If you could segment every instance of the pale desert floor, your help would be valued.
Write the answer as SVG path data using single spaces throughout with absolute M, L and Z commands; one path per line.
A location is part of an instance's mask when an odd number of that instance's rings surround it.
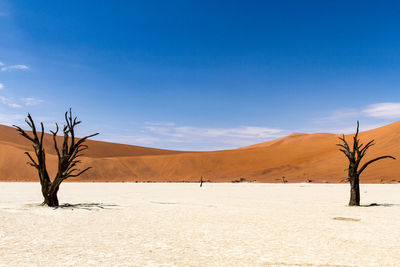
M 201 188 L 194 183 L 178 184 L 174 183 L 156 184 L 126 183 L 63 183 L 59 194 L 60 202 L 82 205 L 54 209 L 37 205 L 42 201 L 38 183 L 0 183 L 0 266 L 207 266 L 400 266 L 400 185 L 361 185 L 361 204 L 379 203 L 383 205 L 367 207 L 348 207 L 349 184 L 206 184 Z

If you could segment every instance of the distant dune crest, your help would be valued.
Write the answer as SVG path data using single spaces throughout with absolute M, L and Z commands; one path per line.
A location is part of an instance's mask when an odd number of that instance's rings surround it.
M 119 181 L 142 182 L 198 182 L 202 175 L 204 181 L 210 180 L 214 182 L 229 182 L 239 180 L 244 177 L 245 181 L 270 182 L 281 182 L 285 180 L 289 182 L 344 182 L 346 175 L 345 169 L 347 162 L 335 145 L 338 141 L 337 135 L 325 133 L 308 134 L 300 133 L 294 133 L 288 136 L 274 140 L 232 150 L 205 152 L 189 152 L 168 150 L 96 141 L 88 141 L 89 148 L 83 158 L 83 164 L 92 165 L 92 169 L 77 179 L 71 179 L 71 181 L 90 181 L 115 182 Z M 37 181 L 37 174 L 34 169 L 26 165 L 25 151 L 32 151 L 31 145 L 11 127 L 0 125 L 0 181 Z M 361 140 L 376 139 L 376 145 L 366 158 L 373 157 L 382 153 L 400 157 L 400 121 L 383 127 L 361 133 Z M 382 162 L 369 168 L 363 175 L 361 182 L 386 183 L 397 183 L 400 179 L 400 164 L 390 161 Z M 50 141 L 51 135 L 46 135 L 45 141 L 49 171 L 55 172 L 56 161 L 55 152 Z
M 289 135 L 288 136 L 277 139 L 270 141 L 256 144 L 244 147 L 238 148 L 241 149 L 258 148 L 262 147 L 266 147 L 274 145 L 285 144 L 296 143 L 317 139 L 335 136 L 336 135 L 325 133 L 318 133 L 314 134 L 300 133 L 293 133 Z

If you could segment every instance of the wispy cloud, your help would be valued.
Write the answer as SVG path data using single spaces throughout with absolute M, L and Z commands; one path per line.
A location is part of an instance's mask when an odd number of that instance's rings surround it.
M 23 106 L 29 106 L 27 107 L 39 105 L 40 103 L 45 102 L 41 99 L 32 97 L 26 98 L 21 98 L 20 101 L 21 99 L 20 103 L 15 102 L 13 98 L 9 97 L 0 96 L 0 102 L 7 106 L 14 108 L 19 108 Z
M 7 104 L 7 105 L 13 108 L 18 108 L 23 107 L 21 105 L 14 103 L 11 103 Z
M 29 70 L 29 67 L 25 65 L 18 65 L 4 66 L 4 63 L 2 67 L 1 66 L 1 71 L 5 71 L 20 70 Z
M 147 122 L 142 126 L 133 131 L 132 134 L 110 136 L 107 141 L 163 148 L 183 150 L 204 150 L 231 149 L 268 141 L 288 135 L 294 132 L 315 133 L 319 133 L 323 132 L 337 134 L 350 134 L 355 132 L 356 126 L 356 121 L 360 120 L 360 130 L 365 131 L 377 128 L 385 125 L 389 122 L 381 118 L 400 116 L 400 103 L 383 103 L 371 105 L 357 109 L 352 108 L 336 110 L 324 117 L 313 120 L 311 124 L 301 129 L 284 129 L 272 127 L 260 126 L 220 127 L 203 127 L 180 125 L 173 122 Z
M 363 115 L 361 111 L 351 108 L 342 108 L 344 109 L 340 109 L 332 111 L 326 116 L 311 119 L 314 124 L 335 124 L 340 123 L 344 121 L 353 121 L 353 120 L 358 118 Z
M 24 122 L 24 115 L 20 114 L 15 114 L 11 113 L 11 114 L 0 113 L 0 124 L 8 125 L 21 124 Z
M 144 124 L 152 126 L 173 126 L 176 124 L 172 122 L 147 122 Z
M 393 102 L 391 103 L 376 103 L 365 106 L 358 109 L 352 108 L 346 108 L 333 111 L 327 116 L 314 119 L 311 121 L 314 125 L 305 130 L 307 133 L 324 132 L 339 134 L 349 134 L 355 132 L 356 125 L 356 121 L 360 120 L 360 130 L 365 131 L 381 127 L 388 124 L 391 119 L 400 119 L 400 102 Z
M 323 133 L 340 134 L 351 134 L 355 132 L 356 130 L 356 123 L 357 122 L 353 121 L 351 122 L 344 124 L 346 125 L 342 125 L 339 127 L 331 128 L 327 127 L 322 128 L 308 129 L 304 132 L 309 133 L 320 133 L 325 132 Z M 364 123 L 363 124 L 363 120 L 360 124 L 360 131 L 366 131 L 378 128 L 383 126 L 387 124 L 388 123 L 368 123 L 370 122 Z
M 215 138 L 220 137 L 247 138 L 268 138 L 280 136 L 284 130 L 271 128 L 261 127 L 247 126 L 235 128 L 205 128 L 185 126 L 146 126 L 145 128 L 150 131 L 154 133 L 175 137 L 195 136 L 204 137 Z
M 32 97 L 28 97 L 26 98 L 21 98 L 21 100 L 24 104 L 26 106 L 36 106 L 45 101 L 43 100 L 38 98 Z
M 151 146 L 161 141 L 161 139 L 157 137 L 148 136 L 142 135 L 117 135 L 111 134 L 113 135 L 103 136 L 101 138 L 102 141 L 117 143 L 128 144 L 140 145 L 147 146 Z
M 370 105 L 362 111 L 367 116 L 376 118 L 389 119 L 396 119 L 400 118 L 400 103 L 398 102 L 388 102 L 384 103 L 379 103 Z
M 101 140 L 112 142 L 155 147 L 160 148 L 183 150 L 201 150 L 232 149 L 257 143 L 266 141 L 284 136 L 291 133 L 285 130 L 275 128 L 254 126 L 230 127 L 218 127 L 214 128 L 208 127 L 201 127 L 177 125 L 175 122 L 147 122 L 142 126 L 123 134 L 103 134 Z
M 11 108 L 20 108 L 24 106 L 29 106 L 27 107 L 39 105 L 43 100 L 39 98 L 33 97 L 20 98 L 15 101 L 13 97 L 0 96 L 0 103 Z M 29 67 L 25 65 L 9 65 L 11 66 L 6 65 L 2 62 L 0 62 L 0 69 L 2 72 L 14 70 L 29 70 Z M 4 84 L 0 82 L 0 90 L 4 89 Z
M 155 126 L 150 123 L 145 123 L 148 125 L 144 127 L 145 133 L 150 136 L 155 136 L 160 140 L 172 143 L 186 143 L 203 144 L 209 147 L 213 144 L 219 144 L 225 148 L 235 148 L 242 146 L 253 144 L 258 142 L 262 142 L 281 137 L 289 133 L 289 132 L 281 129 L 265 127 L 251 126 L 246 126 L 230 128 L 214 128 L 185 126 L 178 126 L 173 123 L 159 123 Z
M 13 98 L 9 98 L 2 96 L 0 96 L 0 102 L 4 103 L 3 104 L 13 108 L 18 108 L 22 107 L 22 106 L 16 103 L 11 99 Z
M 322 119 L 322 120 L 329 121 L 336 121 L 345 119 L 354 118 L 360 115 L 360 112 L 356 110 L 352 109 L 340 109 L 342 110 L 337 110 L 333 112 L 332 113 L 330 116 L 323 118 Z
M 263 139 L 276 137 L 282 134 L 283 130 L 263 127 L 243 126 L 245 127 L 233 128 L 209 128 L 187 127 L 177 127 L 173 128 L 174 132 L 181 134 L 183 136 L 191 135 L 196 136 L 208 137 L 212 138 L 223 137 L 237 138 L 250 139 Z

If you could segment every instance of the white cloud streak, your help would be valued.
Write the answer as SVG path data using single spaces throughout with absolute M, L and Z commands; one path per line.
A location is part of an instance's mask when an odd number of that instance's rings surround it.
M 18 65 L 4 66 L 4 63 L 2 68 L 1 66 L 1 71 L 5 71 L 20 70 L 29 70 L 29 67 L 25 65 Z
M 147 146 L 151 146 L 158 142 L 162 141 L 161 140 L 160 138 L 151 136 L 135 135 L 109 135 L 101 138 L 101 142 L 102 141 L 117 143 L 128 144 Z
M 4 84 L 2 83 L 0 83 L 0 90 L 4 89 Z
M 281 136 L 283 130 L 279 129 L 267 128 L 263 127 L 243 126 L 245 127 L 233 128 L 209 128 L 187 127 L 173 127 L 171 131 L 179 136 L 197 136 L 213 138 L 217 138 L 221 137 L 225 138 L 228 137 L 233 138 L 254 139 L 258 139 L 271 138 Z
M 147 122 L 144 124 L 148 125 L 153 126 L 175 126 L 175 123 L 171 122 Z
M 14 108 L 18 108 L 23 107 L 21 105 L 14 103 L 11 103 L 7 104 L 8 106 Z
M 163 148 L 187 150 L 202 150 L 231 149 L 267 141 L 285 136 L 294 132 L 315 133 L 351 134 L 355 132 L 357 119 L 361 121 L 360 130 L 365 131 L 384 126 L 388 123 L 387 119 L 396 118 L 400 118 L 400 103 L 377 103 L 358 109 L 350 108 L 333 111 L 330 115 L 312 120 L 314 125 L 301 129 L 292 129 L 288 130 L 277 128 L 253 126 L 231 127 L 224 128 L 218 127 L 213 128 L 207 127 L 184 126 L 178 125 L 172 122 L 147 122 L 137 130 L 137 134 L 121 136 L 115 135 L 107 139 L 108 141 Z
M 5 96 L 0 96 L 0 102 L 4 103 L 3 104 L 13 108 L 18 108 L 22 107 L 22 106 L 14 102 L 13 102 L 11 98 L 3 97 Z
M 366 116 L 371 117 L 385 119 L 396 119 L 400 118 L 400 103 L 398 102 L 387 102 L 385 103 L 380 103 L 369 105 L 365 110 L 364 108 L 363 112 Z
M 26 106 L 36 106 L 43 102 L 45 102 L 41 99 L 32 97 L 29 97 L 25 98 L 21 98 L 21 100 L 24 104 Z
M 148 125 L 144 127 L 145 132 L 150 136 L 156 136 L 160 141 L 163 140 L 170 143 L 184 143 L 207 144 L 208 147 L 211 144 L 223 144 L 223 147 L 228 148 L 235 148 L 269 140 L 281 137 L 289 133 L 285 130 L 267 127 L 247 126 L 232 128 L 207 128 L 187 126 L 177 126 L 172 123 L 165 124 L 157 123 L 157 126 L 149 126 L 150 123 L 145 123 Z
M 323 133 L 340 134 L 338 135 L 345 134 L 351 134 L 355 133 L 356 129 L 356 123 L 357 122 L 353 121 L 341 126 L 336 128 L 321 128 L 309 129 L 305 131 L 298 131 L 300 132 L 304 132 L 312 134 L 315 133 Z M 367 122 L 367 123 L 360 122 L 360 132 L 366 131 L 378 128 L 387 125 L 387 123 L 371 123 Z
M 0 124 L 7 125 L 13 125 L 22 124 L 24 121 L 25 116 L 20 114 L 0 114 Z
M 20 99 L 23 104 L 15 103 L 17 102 L 13 101 L 13 98 L 3 97 L 5 96 L 0 96 L 0 102 L 7 106 L 11 107 L 12 108 L 19 108 L 23 106 L 25 106 L 29 107 L 38 105 L 43 102 L 45 102 L 41 99 L 32 97 L 24 98 Z
M 180 126 L 172 122 L 146 122 L 143 126 L 131 131 L 126 134 L 106 134 L 102 135 L 101 140 L 111 142 L 122 143 L 143 146 L 148 146 L 158 148 L 198 151 L 205 150 L 215 150 L 232 149 L 257 143 L 266 141 L 287 135 L 290 132 L 280 129 L 265 127 L 252 126 L 234 127 L 229 127 L 225 128 L 219 127 L 214 128 L 206 127 Z

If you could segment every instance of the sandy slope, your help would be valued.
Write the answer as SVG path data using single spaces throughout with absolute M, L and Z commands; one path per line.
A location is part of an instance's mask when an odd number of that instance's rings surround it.
M 325 133 L 310 134 L 302 133 L 293 133 L 288 136 L 280 138 L 270 141 L 256 144 L 244 147 L 238 148 L 241 149 L 259 148 L 287 144 L 295 144 L 300 142 L 315 141 L 319 139 L 324 140 L 334 137 L 337 135 Z
M 348 207 L 349 185 L 339 184 L 205 184 L 201 189 L 197 184 L 89 183 L 67 183 L 62 185 L 60 192 L 60 201 L 74 204 L 90 203 L 76 207 L 54 209 L 37 206 L 42 200 L 38 183 L 0 183 L 0 266 L 304 266 L 400 266 L 400 233 L 399 229 L 400 213 L 400 185 L 361 185 L 362 204 L 377 203 L 387 205 L 368 207 Z
M 88 140 L 86 145 L 90 146 L 90 150 L 85 151 L 86 156 L 94 158 L 105 157 L 123 157 L 132 156 L 155 155 L 162 155 L 180 153 L 184 153 L 180 151 L 167 150 L 152 148 L 137 146 L 105 142 L 98 141 Z M 15 129 L 11 127 L 0 125 L 0 144 L 7 144 L 23 150 L 32 150 L 31 143 L 17 133 Z M 46 151 L 50 154 L 56 154 L 53 145 L 52 135 L 46 134 L 44 140 Z M 60 144 L 63 142 L 62 137 L 58 137 L 58 143 Z
M 301 182 L 310 179 L 317 182 L 340 182 L 346 177 L 347 162 L 343 154 L 337 150 L 336 144 L 338 140 L 336 135 L 328 134 L 294 134 L 287 137 L 268 142 L 234 150 L 207 152 L 181 152 L 92 141 L 89 144 L 90 148 L 84 160 L 84 165 L 90 164 L 94 168 L 75 181 L 198 181 L 202 175 L 205 180 L 209 179 L 215 181 L 231 181 L 243 177 L 250 181 L 279 182 L 284 175 L 289 182 Z M 29 145 L 9 127 L 3 126 L 0 129 L 0 179 L 4 181 L 36 181 L 36 175 L 34 171 L 24 164 L 26 160 L 23 153 L 26 149 L 30 149 Z M 365 141 L 375 138 L 377 145 L 372 147 L 366 159 L 384 154 L 389 154 L 400 158 L 400 121 L 377 129 L 361 133 L 361 139 Z M 398 161 L 384 160 L 366 169 L 362 177 L 362 182 L 374 182 L 397 183 L 400 179 L 400 165 Z M 49 162 L 48 166 L 53 166 L 51 170 L 54 174 L 54 152 L 49 142 L 48 149 L 50 154 L 48 158 Z

